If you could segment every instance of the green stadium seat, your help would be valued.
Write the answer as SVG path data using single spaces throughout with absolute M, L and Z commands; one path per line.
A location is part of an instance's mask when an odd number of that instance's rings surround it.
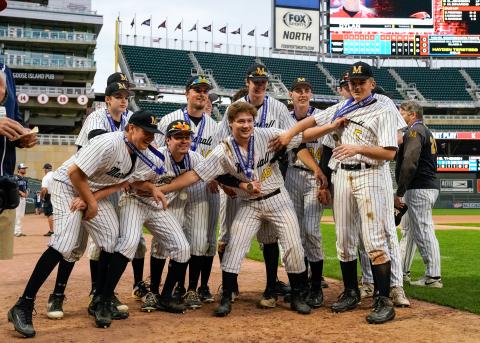
M 178 109 L 182 108 L 186 105 L 185 104 L 173 103 L 160 103 L 156 102 L 144 101 L 141 100 L 137 102 L 137 104 L 140 108 L 140 109 L 149 111 L 156 115 L 159 119 L 160 118 Z
M 435 124 L 431 124 L 426 126 L 432 130 L 433 131 L 480 131 L 480 125 L 443 125 L 439 124 L 439 125 Z

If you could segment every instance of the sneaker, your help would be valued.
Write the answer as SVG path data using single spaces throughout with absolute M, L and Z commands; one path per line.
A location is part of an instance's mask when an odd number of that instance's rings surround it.
M 329 288 L 328 282 L 326 281 L 324 277 L 322 277 L 321 280 L 321 287 L 324 288 Z
M 184 298 L 185 306 L 189 309 L 197 309 L 202 307 L 202 302 L 199 297 L 198 293 L 194 290 L 190 290 L 185 294 Z
M 47 233 L 42 236 L 48 237 L 52 236 L 54 233 L 55 232 L 49 231 Z
M 157 301 L 157 310 L 173 313 L 184 313 L 186 309 L 185 305 L 181 303 L 178 303 L 176 299 L 169 297 L 163 297 L 159 295 L 156 295 Z
M 277 298 L 276 291 L 274 290 L 268 290 L 268 289 L 264 291 L 264 292 L 257 305 L 261 308 L 275 308 L 276 306 Z
M 47 317 L 51 319 L 59 319 L 63 318 L 64 314 L 63 309 L 63 302 L 65 298 L 65 294 L 56 295 L 58 294 L 50 294 L 47 305 Z
M 204 286 L 206 287 L 199 287 L 197 291 L 198 295 L 200 299 L 203 303 L 212 303 L 214 302 L 214 298 L 212 294 L 211 294 L 208 286 Z
M 173 299 L 175 299 L 179 304 L 183 302 L 183 299 L 186 293 L 186 289 L 183 287 L 181 287 L 177 286 L 174 291 L 173 295 Z
M 410 284 L 412 286 L 416 286 L 434 288 L 443 288 L 443 284 L 441 278 L 434 278 L 426 276 L 416 281 L 411 281 Z
M 128 313 L 128 309 L 129 309 L 127 305 L 121 302 L 118 298 L 116 294 L 112 297 L 112 302 L 115 307 L 116 307 L 118 311 L 126 313 Z
M 17 302 L 8 312 L 8 321 L 13 323 L 15 330 L 19 333 L 28 338 L 34 337 L 36 333 L 33 326 L 32 318 L 32 314 L 34 310 L 34 304 L 33 300 L 27 300 L 23 298 L 19 298 Z
M 403 282 L 406 283 L 410 283 L 411 281 L 411 274 L 409 270 L 408 272 L 406 272 L 403 276 Z
M 139 301 L 143 300 L 141 299 L 146 296 L 146 295 L 149 291 L 149 285 L 144 281 L 139 281 L 134 287 L 132 291 L 132 296 L 135 300 Z
M 409 307 L 410 303 L 408 299 L 405 294 L 403 287 L 392 287 L 390 290 L 390 297 L 393 303 L 396 307 Z
M 370 283 L 364 283 L 360 288 L 360 295 L 361 299 L 373 297 L 374 293 L 374 284 Z
M 357 307 L 357 306 L 360 302 L 360 293 L 358 289 L 345 289 L 339 296 L 337 300 L 331 307 L 334 312 L 345 312 L 349 310 L 351 310 Z
M 141 311 L 143 312 L 147 312 L 149 313 L 154 311 L 157 310 L 158 306 L 157 300 L 157 296 L 151 292 L 148 292 L 144 298 L 143 299 L 143 303 L 141 307 Z
M 372 311 L 366 318 L 367 322 L 371 324 L 381 324 L 394 319 L 395 315 L 395 312 L 392 301 L 388 297 L 382 296 L 375 296 L 374 307 Z

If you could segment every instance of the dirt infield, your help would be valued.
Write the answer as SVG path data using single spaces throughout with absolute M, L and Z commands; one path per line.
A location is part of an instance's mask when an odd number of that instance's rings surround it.
M 404 341 L 427 342 L 480 342 L 480 316 L 414 300 L 410 309 L 397 309 L 397 317 L 394 321 L 381 326 L 368 325 L 364 318 L 371 304 L 371 300 L 364 301 L 358 309 L 350 313 L 334 314 L 326 307 L 316 310 L 312 315 L 302 316 L 292 312 L 281 301 L 279 307 L 273 310 L 263 310 L 256 308 L 255 304 L 264 286 L 264 264 L 251 261 L 245 262 L 239 279 L 241 298 L 233 307 L 233 312 L 227 318 L 217 318 L 210 316 L 215 305 L 206 305 L 201 309 L 178 315 L 157 312 L 148 314 L 139 312 L 139 304 L 129 297 L 133 278 L 130 265 L 118 288 L 119 297 L 130 306 L 130 319 L 114 322 L 108 330 L 95 329 L 92 318 L 87 315 L 86 307 L 88 301 L 89 283 L 88 260 L 84 257 L 74 269 L 67 290 L 67 301 L 64 307 L 66 314 L 63 320 L 50 320 L 46 317 L 45 308 L 49 292 L 53 289 L 54 274 L 40 291 L 36 303 L 37 315 L 33 318 L 37 334 L 35 341 L 40 342 L 228 342 L 366 342 Z M 20 341 L 12 326 L 7 322 L 6 313 L 21 293 L 39 255 L 44 251 L 48 238 L 41 236 L 48 230 L 45 217 L 29 215 L 25 219 L 24 231 L 28 236 L 15 239 L 15 255 L 13 260 L 0 261 L 1 279 L 0 342 L 11 342 Z M 331 305 L 340 291 L 340 283 L 329 279 L 330 288 L 325 291 L 326 305 Z M 216 290 L 220 281 L 219 267 L 216 259 L 212 275 L 211 288 Z M 285 274 L 281 270 L 281 279 L 286 280 Z M 149 275 L 147 262 L 145 275 Z

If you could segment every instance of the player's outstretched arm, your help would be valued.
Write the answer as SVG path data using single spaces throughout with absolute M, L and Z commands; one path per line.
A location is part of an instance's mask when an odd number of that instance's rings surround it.
M 93 193 L 96 200 L 98 201 L 102 199 L 107 197 L 112 194 L 120 191 L 123 189 L 128 187 L 129 185 L 128 181 L 124 181 L 124 182 L 104 188 Z
M 179 190 L 187 187 L 199 181 L 201 179 L 195 171 L 191 170 L 191 171 L 186 172 L 177 177 L 173 179 L 171 183 L 163 185 L 158 187 L 163 193 L 167 193 Z
M 285 147 L 289 144 L 293 137 L 299 134 L 307 129 L 315 126 L 316 124 L 314 117 L 307 117 L 299 122 L 294 126 L 288 130 L 279 135 L 270 141 L 269 145 L 269 149 L 276 151 L 280 150 Z
M 341 117 L 343 118 L 338 118 L 334 121 L 332 123 L 320 126 L 310 128 L 306 129 L 303 133 L 303 137 L 302 142 L 308 142 L 319 138 L 331 132 L 344 126 L 348 123 L 348 119 Z M 303 121 L 306 119 L 302 120 Z
M 73 186 L 79 194 L 80 198 L 86 203 L 87 207 L 84 213 L 83 220 L 89 220 L 93 218 L 97 215 L 98 209 L 97 202 L 94 196 L 89 187 L 87 175 L 76 165 L 72 164 L 68 170 L 68 175 L 71 181 Z
M 319 182 L 321 187 L 324 188 L 328 187 L 328 182 L 326 177 L 321 170 L 319 166 L 307 148 L 304 148 L 299 151 L 298 151 L 297 155 L 298 159 L 308 167 L 314 174 L 314 175 Z
M 333 157 L 341 161 L 346 158 L 354 156 L 357 154 L 363 155 L 367 157 L 375 160 L 384 161 L 389 161 L 394 159 L 396 154 L 396 147 L 365 146 L 351 145 L 346 144 L 342 144 L 333 149 Z

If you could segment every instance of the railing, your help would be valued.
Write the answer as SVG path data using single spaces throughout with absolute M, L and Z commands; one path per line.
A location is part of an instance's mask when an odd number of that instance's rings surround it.
M 49 134 L 39 134 L 37 135 L 40 146 L 41 145 L 75 145 L 75 142 L 77 138 L 77 135 L 69 135 Z
M 77 5 L 71 3 L 66 6 L 62 8 L 62 7 L 43 6 L 37 3 L 19 2 L 12 1 L 8 3 L 8 9 L 31 9 L 39 11 L 52 12 L 68 13 L 72 13 L 87 14 L 96 15 L 97 12 L 89 9 L 85 8 L 85 6 Z
M 55 58 L 33 57 L 28 57 L 24 55 L 13 55 L 6 53 L 4 56 L 0 56 L 0 62 L 6 64 L 10 66 L 20 66 L 43 67 L 70 68 L 93 68 L 97 65 L 93 59 L 80 59 L 74 56 L 66 56 L 63 58 Z
M 17 93 L 25 93 L 30 96 L 37 96 L 35 95 L 45 94 L 49 96 L 57 96 L 63 94 L 69 96 L 76 96 L 81 95 L 94 96 L 94 91 L 92 88 L 78 87 L 58 87 L 36 86 L 28 86 L 20 85 L 16 87 Z
M 82 32 L 53 31 L 47 30 L 40 30 L 30 29 L 19 27 L 0 27 L 0 38 L 5 38 L 9 37 L 13 38 L 36 39 L 40 40 L 69 41 L 96 41 L 97 35 L 92 33 Z
M 480 118 L 478 114 L 464 115 L 439 115 L 435 114 L 433 115 L 424 115 L 425 119 L 430 120 L 459 120 L 471 120 L 480 122 Z M 466 125 L 471 125 L 468 123 L 457 122 L 456 124 L 459 125 L 465 124 Z

